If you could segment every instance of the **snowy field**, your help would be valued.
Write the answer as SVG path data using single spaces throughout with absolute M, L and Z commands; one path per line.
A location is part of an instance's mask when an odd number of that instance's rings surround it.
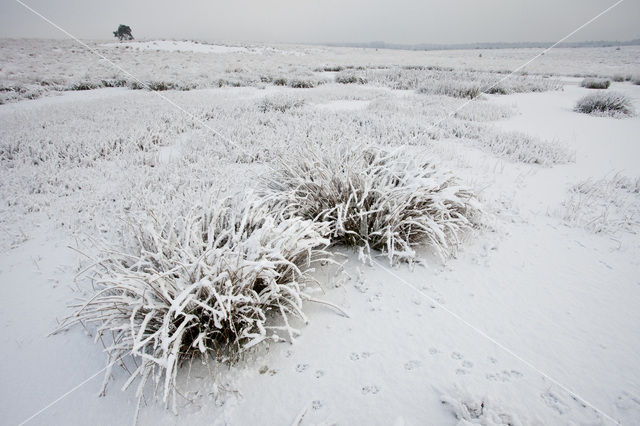
M 142 425 L 206 424 L 395 425 L 442 424 L 461 425 L 640 424 L 640 136 L 640 47 L 554 49 L 516 75 L 506 73 L 539 53 L 534 49 L 423 52 L 282 45 L 214 45 L 187 41 L 91 42 L 90 47 L 131 74 L 127 75 L 72 41 L 0 39 L 0 280 L 3 302 L 0 306 L 0 413 L 3 424 L 125 424 L 135 421 Z M 355 241 L 356 249 L 342 244 L 351 238 L 339 209 L 323 216 L 331 224 L 317 231 L 333 242 L 322 255 L 331 261 L 314 262 L 299 293 L 301 315 L 267 314 L 267 331 L 251 335 L 256 344 L 229 362 L 189 360 L 179 363 L 165 403 L 165 376 L 152 376 L 121 391 L 141 360 L 125 354 L 105 379 L 105 346 L 113 334 L 96 335 L 96 324 L 79 324 L 60 330 L 60 324 L 98 291 L 88 275 L 107 269 L 103 246 L 114 256 L 126 256 L 131 227 L 153 236 L 153 223 L 181 223 L 216 200 L 271 196 L 292 210 L 324 192 L 320 166 L 328 165 L 327 179 L 358 175 L 356 168 L 371 152 L 386 156 L 393 178 L 384 186 L 371 177 L 382 199 L 400 188 L 437 187 L 438 214 L 460 201 L 461 217 L 446 216 L 443 231 L 421 214 L 415 220 L 432 231 L 419 245 L 385 234 L 377 251 L 374 232 Z M 614 112 L 579 113 L 573 109 L 582 97 L 614 93 L 627 104 Z M 285 192 L 284 177 L 299 164 L 319 187 L 300 198 L 300 186 Z M 291 243 L 277 239 L 296 231 L 275 227 L 261 237 L 275 239 L 274 250 Z M 611 80 L 607 90 L 581 87 L 585 75 Z M 433 175 L 409 175 L 424 164 L 433 166 Z M 247 243 L 247 256 L 253 256 L 262 242 Z M 175 269 L 169 276 L 192 277 Z M 324 239 L 310 234 L 307 243 Z

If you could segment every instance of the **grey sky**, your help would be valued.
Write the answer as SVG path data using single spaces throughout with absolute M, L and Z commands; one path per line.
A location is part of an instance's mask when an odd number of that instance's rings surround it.
M 285 42 L 362 42 L 378 40 L 395 43 L 434 43 L 556 41 L 615 2 L 613 0 L 305 0 L 153 0 L 22 0 L 79 38 L 108 39 L 119 23 L 130 25 L 136 38 L 190 38 L 203 40 Z M 627 40 L 640 37 L 640 0 L 626 0 L 615 9 L 573 37 L 570 41 L 599 40 Z M 59 32 L 12 0 L 0 0 L 0 37 L 64 37 Z

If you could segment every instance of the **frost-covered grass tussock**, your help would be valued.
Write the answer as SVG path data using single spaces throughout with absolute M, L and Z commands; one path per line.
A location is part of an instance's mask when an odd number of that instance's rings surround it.
M 239 201 L 227 198 L 191 208 L 182 215 L 155 215 L 151 211 L 146 219 L 136 221 L 128 238 L 121 247 L 104 249 L 89 272 L 95 290 L 85 300 L 75 306 L 75 313 L 64 322 L 63 328 L 79 323 L 97 326 L 95 339 L 102 342 L 108 355 L 108 367 L 104 384 L 105 388 L 112 369 L 122 358 L 132 355 L 134 363 L 124 389 L 138 379 L 137 395 L 141 398 L 149 379 L 160 389 L 165 405 L 171 402 L 175 411 L 176 381 L 179 366 L 186 360 L 197 358 L 231 361 L 244 351 L 266 340 L 281 340 L 282 333 L 292 340 L 298 332 L 288 323 L 291 317 L 305 318 L 302 303 L 307 297 L 303 291 L 309 280 L 308 272 L 315 261 L 325 257 L 323 249 L 329 243 L 323 236 L 327 230 L 325 225 L 296 217 L 281 218 L 273 216 L 265 204 L 246 196 Z
M 525 133 L 516 131 L 511 131 L 507 132 L 493 132 L 483 135 L 479 138 L 479 142 L 482 148 L 496 155 L 507 158 L 514 161 L 525 163 L 546 165 L 561 164 L 575 161 L 575 153 L 558 141 L 547 141 Z
M 367 256 L 372 249 L 386 253 L 390 261 L 411 261 L 416 257 L 414 246 L 425 243 L 433 248 L 438 255 L 445 258 L 454 252 L 463 233 L 472 228 L 480 211 L 479 204 L 471 190 L 464 187 L 448 170 L 441 170 L 435 162 L 413 157 L 400 151 L 390 151 L 373 147 L 336 145 L 306 148 L 281 163 L 277 172 L 269 174 L 265 192 L 275 210 L 285 217 L 298 217 L 329 223 L 331 240 L 335 244 L 360 247 Z
M 633 84 L 639 85 L 640 83 L 640 75 L 631 73 L 624 74 L 618 73 L 617 74 L 612 75 L 611 80 L 615 82 L 630 82 Z
M 623 74 L 614 74 L 611 78 L 612 81 L 617 82 L 631 81 L 632 77 L 630 74 L 625 75 Z
M 305 101 L 304 99 L 291 96 L 283 95 L 279 95 L 277 96 L 268 96 L 260 100 L 258 104 L 258 108 L 261 112 L 274 111 L 283 113 L 289 110 L 300 107 L 304 105 Z
M 335 77 L 335 82 L 341 84 L 366 84 L 367 82 L 366 78 L 362 76 L 358 75 L 352 71 L 345 71 L 338 73 Z
M 478 84 L 472 82 L 456 81 L 432 81 L 426 86 L 422 86 L 417 89 L 417 93 L 424 94 L 436 94 L 454 97 L 457 98 L 464 98 L 473 99 L 478 97 L 482 93 L 481 88 Z
M 586 96 L 580 99 L 576 104 L 574 111 L 599 116 L 621 118 L 636 115 L 630 99 L 622 93 L 614 92 L 598 92 Z
M 621 231 L 626 231 L 636 233 L 640 224 L 640 178 L 632 179 L 623 175 L 618 174 L 600 179 L 588 179 L 577 184 L 570 188 L 569 196 L 563 203 L 563 211 L 562 216 L 566 223 L 575 226 L 583 227 L 595 233 L 615 233 Z
M 584 78 L 580 84 L 582 88 L 583 87 L 591 89 L 607 89 L 610 87 L 611 81 L 607 79 L 593 78 Z

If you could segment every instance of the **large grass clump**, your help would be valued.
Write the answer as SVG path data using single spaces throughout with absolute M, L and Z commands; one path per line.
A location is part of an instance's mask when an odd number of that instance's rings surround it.
M 132 354 L 135 365 L 124 388 L 139 378 L 138 396 L 142 397 L 146 382 L 151 378 L 156 387 L 161 386 L 164 403 L 168 404 L 171 395 L 176 410 L 176 377 L 179 367 L 185 360 L 212 357 L 219 361 L 232 361 L 242 352 L 265 340 L 280 340 L 279 332 L 287 333 L 292 340 L 298 332 L 288 324 L 291 317 L 304 317 L 301 304 L 307 296 L 303 293 L 312 263 L 326 255 L 323 249 L 330 242 L 323 237 L 325 225 L 295 217 L 276 219 L 260 201 L 223 199 L 204 206 L 200 206 L 174 218 L 149 219 L 133 229 L 132 239 L 122 248 L 104 250 L 90 271 L 95 291 L 87 300 L 76 306 L 76 312 L 68 318 L 63 328 L 77 323 L 97 325 L 96 340 L 103 341 L 108 357 L 108 368 L 104 383 L 105 388 L 113 366 L 120 363 L 122 358 Z
M 611 82 L 609 79 L 593 78 L 584 78 L 581 83 L 581 87 L 592 89 L 609 89 Z
M 585 96 L 578 101 L 574 109 L 577 113 L 578 112 L 600 116 L 619 117 L 633 116 L 635 113 L 630 99 L 623 94 L 616 92 L 599 92 Z
M 391 262 L 415 260 L 415 246 L 427 243 L 443 258 L 449 256 L 455 249 L 463 232 L 471 228 L 480 209 L 472 191 L 462 186 L 450 172 L 440 169 L 435 163 L 396 151 L 392 152 L 373 147 L 334 146 L 310 147 L 282 162 L 277 172 L 269 174 L 266 192 L 275 210 L 287 217 L 296 217 L 329 223 L 332 243 L 361 247 L 367 256 L 372 249 L 386 252 Z
M 348 71 L 344 71 L 339 73 L 335 76 L 335 82 L 341 84 L 367 84 L 367 79 L 363 76 L 359 75 L 349 69 Z
M 295 98 L 290 96 L 284 95 L 280 95 L 278 96 L 268 96 L 261 99 L 258 103 L 258 110 L 264 113 L 274 111 L 283 113 L 289 110 L 302 107 L 306 101 L 301 98 Z

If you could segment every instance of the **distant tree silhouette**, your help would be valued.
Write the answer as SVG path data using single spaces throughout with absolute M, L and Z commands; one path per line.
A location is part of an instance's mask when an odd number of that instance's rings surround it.
M 120 41 L 127 40 L 133 40 L 134 38 L 132 35 L 132 31 L 130 27 L 126 25 L 120 24 L 117 30 L 113 32 L 114 36 L 118 38 L 119 38 Z

